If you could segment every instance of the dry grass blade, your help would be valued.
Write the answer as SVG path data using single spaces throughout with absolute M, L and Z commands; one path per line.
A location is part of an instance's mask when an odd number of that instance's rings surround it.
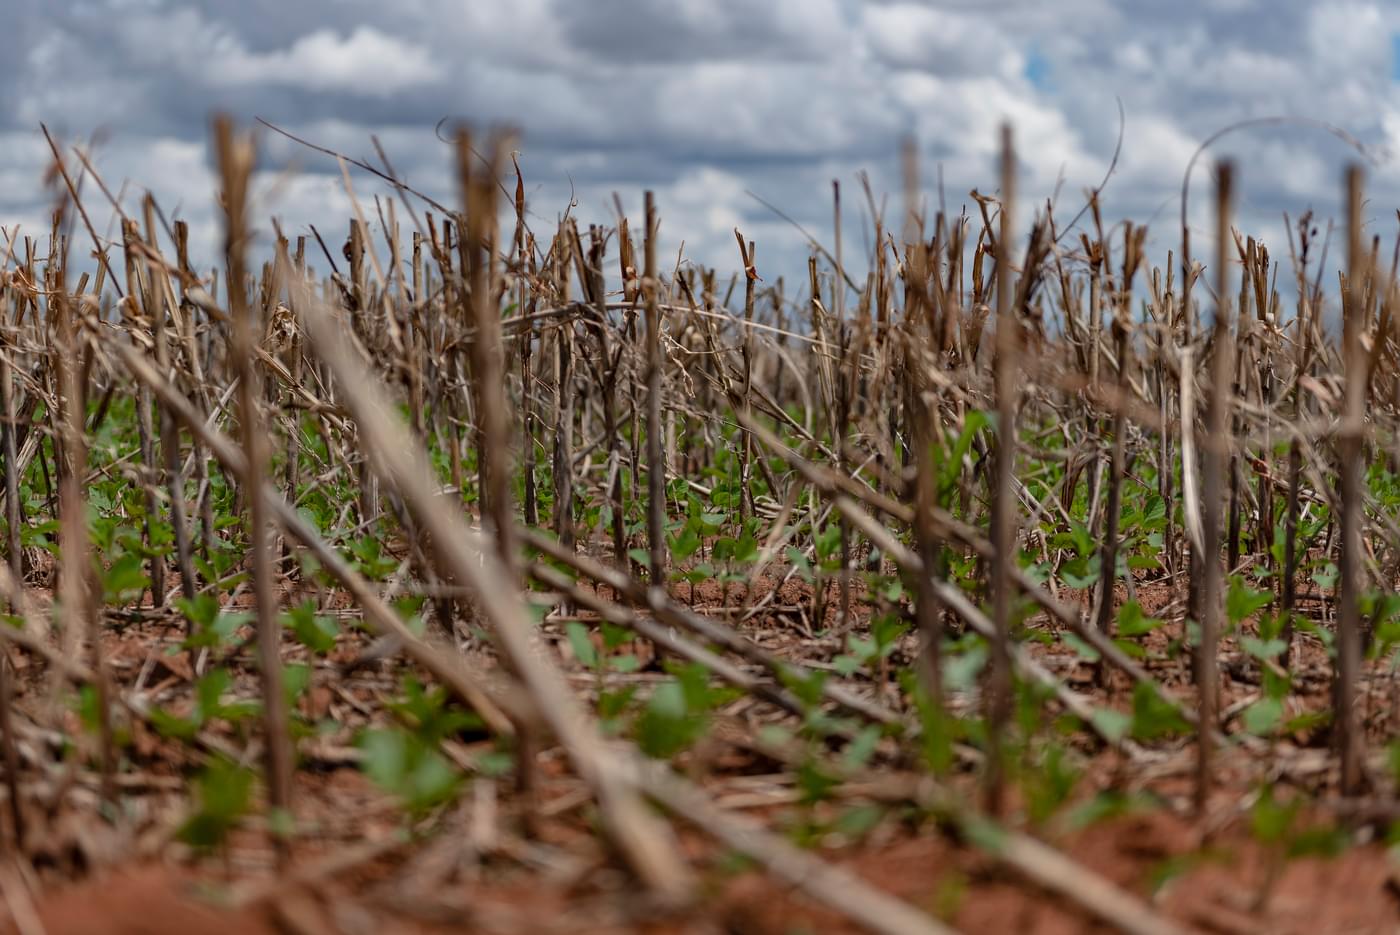
M 1086 871 L 1052 848 L 1030 837 L 1022 835 L 1010 835 L 1005 838 L 999 856 L 1049 891 L 1057 893 L 1085 906 L 1096 916 L 1120 931 L 1132 935 L 1184 935 L 1185 930 L 1155 913 L 1143 902 L 1129 895 L 1100 876 Z

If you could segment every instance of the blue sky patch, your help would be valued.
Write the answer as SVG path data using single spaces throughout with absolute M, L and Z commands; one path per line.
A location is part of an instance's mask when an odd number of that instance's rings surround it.
M 1048 89 L 1050 85 L 1051 71 L 1049 62 L 1039 50 L 1033 46 L 1027 51 L 1027 58 L 1023 73 L 1027 80 L 1038 89 Z M 1400 43 L 1399 36 L 1396 43 Z

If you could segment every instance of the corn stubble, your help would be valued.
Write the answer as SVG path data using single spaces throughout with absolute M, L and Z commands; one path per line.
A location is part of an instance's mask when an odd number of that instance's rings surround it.
M 219 665 L 243 673 L 224 693 L 258 699 L 259 727 L 221 728 L 209 711 L 178 740 L 191 770 L 262 762 L 261 798 L 227 818 L 229 827 L 267 828 L 280 861 L 296 864 L 316 832 L 300 788 L 315 753 L 286 674 L 307 650 L 283 628 L 303 599 L 355 622 L 335 637 L 350 664 L 313 665 L 313 682 L 342 692 L 367 670 L 415 673 L 476 725 L 438 735 L 381 691 L 355 705 L 367 725 L 399 724 L 427 747 L 422 756 L 496 796 L 496 776 L 463 741 L 506 753 L 519 801 L 508 834 L 548 832 L 544 790 L 561 767 L 574 777 L 614 860 L 640 883 L 654 913 L 692 905 L 702 892 L 696 833 L 744 855 L 857 925 L 880 932 L 948 932 L 946 923 L 791 842 L 774 823 L 721 806 L 713 792 L 727 777 L 701 745 L 646 733 L 725 724 L 735 748 L 772 760 L 810 806 L 884 777 L 893 797 L 939 819 L 919 832 L 1001 842 L 991 852 L 1023 880 L 1124 931 L 1173 932 L 1175 926 L 1134 895 L 1025 834 L 1026 806 L 1049 742 L 1082 761 L 1111 756 L 1120 775 L 1177 758 L 1195 775 L 1195 799 L 1167 805 L 1215 821 L 1255 790 L 1223 775 L 1286 775 L 1273 732 L 1227 708 L 1222 658 L 1256 636 L 1246 667 L 1286 685 L 1291 664 L 1333 646 L 1329 703 L 1314 711 L 1336 768 L 1323 797 L 1391 791 L 1368 746 L 1386 744 L 1395 724 L 1373 703 L 1374 649 L 1391 647 L 1385 598 L 1400 563 L 1400 534 L 1373 479 L 1396 470 L 1400 384 L 1394 275 L 1363 236 L 1361 172 L 1350 171 L 1340 334 L 1330 327 L 1316 229 L 1306 215 L 1289 245 L 1295 308 L 1278 292 L 1279 263 L 1230 224 L 1236 168 L 1217 166 L 1216 251 L 1207 269 L 1183 255 L 1153 267 L 1144 227 L 1103 228 L 1099 190 L 1065 227 L 1047 206 L 1015 208 L 1016 152 L 1005 128 L 997 194 L 972 193 L 975 212 L 926 214 L 913 146 L 905 151 L 905 216 L 890 226 L 865 186 L 877 247 L 861 283 L 842 252 L 840 187 L 834 187 L 835 253 L 815 249 L 802 296 L 761 275 L 760 244 L 736 231 L 739 277 L 658 256 L 661 206 L 647 193 L 639 220 L 537 231 L 510 135 L 454 137 L 459 206 L 431 201 L 383 168 L 338 157 L 349 192 L 352 166 L 388 186 L 351 220 L 344 252 L 261 228 L 248 211 L 255 140 L 222 117 L 213 127 L 226 255 L 213 271 L 192 266 L 184 224 L 169 225 L 153 199 L 127 218 L 83 152 L 54 145 L 55 227 L 45 237 L 9 236 L 0 299 L 0 385 L 7 560 L 0 577 L 16 626 L 0 627 L 0 730 L 10 806 L 4 846 L 20 862 L 68 792 L 28 792 L 27 779 L 64 761 L 75 776 L 96 768 L 101 804 L 90 818 L 132 838 L 131 778 L 146 769 L 131 736 L 169 730 L 163 705 Z M 159 694 L 110 657 L 132 620 L 171 646 L 189 640 L 197 669 Z M 115 510 L 138 569 L 136 595 L 114 584 L 112 545 L 84 521 Z M 451 794 L 411 817 L 429 839 L 497 813 L 454 807 Z M 210 643 L 195 608 L 207 600 L 252 614 L 237 640 Z M 87 727 L 66 753 L 39 752 L 33 737 L 72 726 L 61 713 L 80 696 Z M 667 659 L 701 674 L 687 695 L 659 687 Z M 97 272 L 71 283 L 67 256 L 92 248 Z M 94 502 L 110 477 L 128 477 L 134 499 Z M 1144 590 L 1156 600 L 1158 644 L 1142 639 Z M 1073 682 L 1074 664 L 1046 647 L 1078 647 L 1091 677 Z M 94 216 L 116 214 L 121 240 L 101 240 Z M 664 697 L 703 707 L 666 722 Z M 717 685 L 729 686 L 724 714 L 702 706 Z M 48 550 L 58 555 L 55 594 L 48 595 Z M 210 809 L 208 785 L 185 806 Z

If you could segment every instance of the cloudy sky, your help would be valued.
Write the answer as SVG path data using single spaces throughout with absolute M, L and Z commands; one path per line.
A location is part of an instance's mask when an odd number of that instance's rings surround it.
M 745 192 L 754 192 L 830 241 L 832 179 L 841 179 L 853 219 L 847 254 L 862 252 L 857 172 L 865 169 L 896 219 L 900 209 L 899 142 L 909 134 L 918 141 L 930 200 L 940 168 L 947 203 L 956 210 L 972 188 L 996 189 L 997 126 L 1012 121 L 1021 157 L 1022 217 L 1058 190 L 1063 221 L 1106 170 L 1119 129 L 1118 99 L 1127 115 L 1122 156 L 1104 197 L 1110 216 L 1152 223 L 1158 263 L 1175 243 L 1181 176 L 1196 146 L 1213 131 L 1245 119 L 1287 114 L 1330 122 L 1364 142 L 1371 158 L 1368 214 L 1376 232 L 1392 237 L 1400 204 L 1400 3 L 1290 0 L 925 0 L 511 0 L 0 0 L 6 11 L 0 45 L 9 85 L 0 99 L 0 224 L 39 234 L 52 196 L 41 187 L 48 151 L 38 128 L 42 120 L 67 144 L 92 142 L 103 176 L 132 206 L 148 188 L 166 209 L 190 220 L 197 248 L 212 249 L 218 230 L 207 141 L 209 114 L 223 109 L 248 122 L 258 115 L 323 145 L 373 161 L 376 133 L 402 176 L 443 201 L 454 200 L 449 149 L 433 135 L 441 118 L 517 125 L 531 211 L 541 232 L 575 200 L 581 219 L 614 223 L 613 192 L 636 218 L 644 188 L 656 190 L 670 257 L 684 239 L 687 257 L 730 270 L 738 264 L 732 228 L 757 241 L 760 274 L 802 279 L 807 252 L 804 238 Z M 1282 212 L 1337 215 L 1340 172 L 1353 151 L 1323 131 L 1296 127 L 1234 134 L 1212 151 L 1241 159 L 1241 222 L 1268 237 L 1281 257 Z M 293 235 L 313 224 L 342 238 L 348 204 L 335 161 L 265 135 L 256 217 L 278 217 Z M 1202 160 L 1193 215 L 1206 242 L 1210 160 Z M 359 197 L 385 192 L 370 176 L 354 175 Z M 110 230 L 94 192 L 89 196 L 100 230 Z

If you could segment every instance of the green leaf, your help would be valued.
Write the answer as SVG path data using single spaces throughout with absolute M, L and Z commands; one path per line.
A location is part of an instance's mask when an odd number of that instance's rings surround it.
M 869 639 L 851 635 L 847 640 L 850 653 L 863 663 L 870 661 L 879 655 L 880 650 L 874 638 Z
M 1263 736 L 1271 733 L 1280 721 L 1284 712 L 1284 706 L 1281 699 L 1269 697 L 1264 697 L 1249 706 L 1242 714 L 1242 723 L 1249 732 L 1257 736 Z
M 1096 729 L 1106 738 L 1112 742 L 1116 742 L 1126 737 L 1133 724 L 1133 719 L 1132 715 L 1109 708 L 1100 708 L 1093 712 L 1092 721 Z
M 853 806 L 845 811 L 830 825 L 830 830 L 840 834 L 849 839 L 857 840 L 863 837 L 876 827 L 885 814 L 885 809 L 881 806 L 873 804 Z
M 617 718 L 623 713 L 635 694 L 637 686 L 630 685 L 616 691 L 604 691 L 599 694 L 598 714 L 601 719 L 606 720 Z
M 1097 649 L 1075 634 L 1070 632 L 1065 632 L 1060 636 L 1064 643 L 1075 651 L 1078 656 L 1086 661 L 1091 663 L 1099 661 L 1101 654 Z
M 985 666 L 989 657 L 989 650 L 984 641 L 978 640 L 963 653 L 945 658 L 944 665 L 944 681 L 948 689 L 954 691 L 971 691 L 978 676 Z
M 1028 810 L 1033 821 L 1038 823 L 1046 820 L 1069 799 L 1081 775 L 1081 770 L 1076 766 L 1064 747 L 1054 744 L 1047 748 L 1038 768 L 1027 777 Z
M 737 541 L 734 552 L 734 561 L 744 564 L 750 564 L 758 558 L 758 548 L 756 539 L 747 533 Z
M 1160 696 L 1155 687 L 1149 684 L 1140 683 L 1135 686 L 1133 694 L 1133 738 L 1144 741 L 1190 733 L 1191 727 L 1175 704 Z
M 1142 644 L 1128 639 L 1119 639 L 1115 638 L 1113 642 L 1116 647 L 1127 656 L 1136 659 L 1144 659 L 1147 655 L 1147 650 Z
M 1284 803 L 1279 802 L 1275 797 L 1272 787 L 1265 786 L 1261 791 L 1251 811 L 1251 825 L 1254 836 L 1263 844 L 1281 844 L 1292 826 L 1302 803 L 1296 798 Z
M 196 736 L 201 725 L 193 720 L 179 717 L 159 707 L 152 707 L 149 711 L 147 716 L 151 724 L 160 735 L 167 738 L 186 741 L 191 740 Z
M 659 759 L 668 759 L 691 745 L 703 732 L 707 724 L 703 712 L 692 712 L 687 700 L 685 690 L 677 679 L 658 684 L 638 721 L 636 738 L 638 745 L 646 755 Z
M 1284 723 L 1282 730 L 1287 733 L 1307 732 L 1318 728 L 1330 722 L 1331 718 L 1331 711 L 1314 711 L 1303 713 L 1290 718 Z
M 315 653 L 324 654 L 333 649 L 339 632 L 339 626 L 334 618 L 316 613 L 314 602 L 308 600 L 287 611 L 283 616 L 284 625 L 291 630 L 296 639 Z
M 222 612 L 217 600 L 212 594 L 200 594 L 193 603 L 182 600 L 176 602 L 191 624 L 192 634 L 183 642 L 184 648 L 218 648 L 228 645 L 239 628 L 253 619 L 251 614 L 240 612 Z
M 1101 559 L 1096 553 L 1093 557 L 1085 556 L 1066 562 L 1061 566 L 1060 574 L 1066 585 L 1072 589 L 1081 590 L 1090 588 L 1098 581 L 1101 575 Z
M 590 638 L 589 627 L 578 621 L 569 621 L 565 627 L 566 635 L 574 655 L 583 665 L 589 668 L 596 668 L 598 663 L 598 657 L 596 648 Z
M 801 799 L 804 804 L 811 804 L 826 800 L 840 781 L 824 771 L 818 763 L 809 759 L 799 766 L 796 777 L 796 784 L 801 793 Z
M 836 523 L 829 523 L 820 530 L 814 538 L 815 550 L 817 557 L 822 560 L 826 559 L 836 554 L 840 545 L 840 525 Z
M 701 544 L 700 536 L 692 529 L 687 527 L 677 535 L 671 538 L 669 545 L 673 559 L 677 561 L 682 561 L 688 558 L 697 551 Z
M 487 777 L 499 777 L 507 774 L 515 767 L 515 758 L 510 752 L 497 750 L 481 755 L 476 762 L 476 771 L 481 775 Z
M 865 766 L 874 752 L 882 735 L 880 728 L 874 725 L 868 725 L 849 742 L 843 752 L 843 758 L 846 768 L 850 770 L 858 770 Z
M 880 649 L 880 656 L 888 655 L 893 651 L 895 642 L 910 629 L 909 625 L 894 614 L 882 614 L 873 617 L 870 625 L 871 633 Z
M 971 844 L 994 855 L 1004 851 L 1007 836 L 1006 830 L 989 818 L 973 814 L 966 814 L 959 823 L 961 830 Z
M 1287 648 L 1287 643 L 1281 639 L 1272 639 L 1264 640 L 1251 636 L 1243 636 L 1240 641 L 1241 645 L 1249 655 L 1262 661 L 1270 661 L 1278 658 Z
M 1162 625 L 1161 620 L 1146 616 L 1138 602 L 1130 600 L 1120 608 L 1117 622 L 1119 635 L 1126 637 L 1136 637 L 1146 635 Z
M 1226 611 L 1228 619 L 1233 623 L 1237 624 L 1247 619 L 1268 605 L 1272 599 L 1272 595 L 1269 591 L 1256 590 L 1248 587 L 1241 576 L 1235 575 L 1231 577 L 1226 599 Z
M 394 789 L 405 772 L 407 755 L 407 743 L 403 732 L 395 730 L 376 729 L 365 732 L 359 744 L 363 756 L 362 768 L 372 781 L 387 789 Z
M 356 560 L 354 563 L 357 570 L 372 580 L 378 580 L 394 571 L 400 562 L 391 555 L 384 555 L 379 537 L 372 535 L 366 535 L 349 543 L 349 550 Z
M 149 585 L 149 579 L 143 569 L 143 559 L 139 554 L 127 553 L 117 558 L 103 574 L 102 579 L 104 602 L 111 604 L 123 604 L 139 596 Z
M 176 832 L 181 840 L 200 850 L 207 851 L 220 846 L 249 808 L 254 780 L 254 771 L 217 756 L 200 775 L 196 782 L 197 809 Z
M 1290 859 L 1309 856 L 1331 858 L 1341 855 L 1351 843 L 1351 836 L 1345 827 L 1339 826 L 1328 826 L 1301 830 L 1291 835 L 1286 851 L 1286 856 Z
M 1322 590 L 1330 590 L 1335 586 L 1339 576 L 1337 566 L 1331 562 L 1327 562 L 1322 568 L 1311 576 L 1312 581 Z
M 182 597 L 175 599 L 175 605 L 190 623 L 197 627 L 207 628 L 212 626 L 220 611 L 220 604 L 215 596 L 207 592 L 197 593 L 193 601 Z
M 813 670 L 804 676 L 797 672 L 789 669 L 785 669 L 778 672 L 780 681 L 807 707 L 815 707 L 821 704 L 824 688 L 828 673 L 820 670 Z
M 601 621 L 601 630 L 605 650 L 612 651 L 616 649 L 633 638 L 633 633 L 626 628 L 607 621 Z
M 373 782 L 399 797 L 405 807 L 412 812 L 420 813 L 454 797 L 461 783 L 462 775 L 435 747 L 416 733 L 394 729 L 371 729 L 362 734 L 359 745 L 363 754 L 362 767 Z
M 1116 790 L 1107 790 L 1071 808 L 1064 818 L 1065 826 L 1070 830 L 1082 830 L 1097 822 L 1150 808 L 1155 803 L 1144 794 L 1140 793 L 1130 795 Z
M 218 717 L 222 709 L 221 699 L 232 687 L 232 676 L 225 668 L 214 668 L 205 674 L 195 685 L 195 709 L 194 718 L 196 722 L 202 724 L 211 718 Z
M 80 688 L 78 697 L 77 712 L 84 728 L 91 733 L 97 734 L 102 728 L 102 712 L 99 695 L 94 685 L 85 685 Z
M 843 654 L 832 659 L 832 665 L 836 672 L 843 677 L 849 678 L 861 669 L 862 665 L 862 661 L 854 656 L 847 654 Z
M 282 682 L 284 695 L 289 707 L 294 707 L 297 700 L 305 691 L 310 684 L 312 670 L 310 665 L 299 663 L 284 665 Z

